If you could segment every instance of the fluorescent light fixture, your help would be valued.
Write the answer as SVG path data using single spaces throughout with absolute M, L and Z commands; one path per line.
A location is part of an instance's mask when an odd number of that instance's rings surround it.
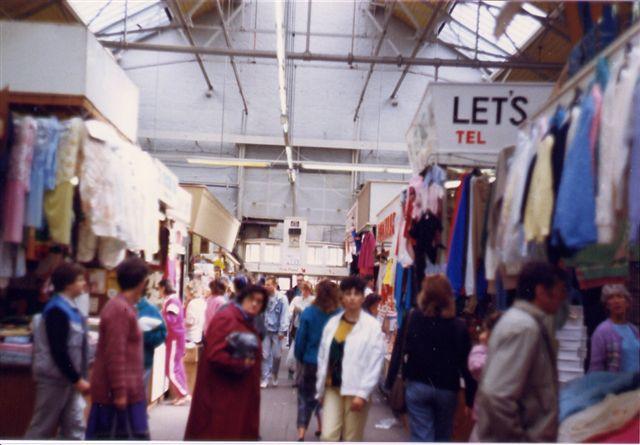
M 271 166 L 270 162 L 257 160 L 239 159 L 215 159 L 193 158 L 189 158 L 185 161 L 190 164 L 196 164 L 214 166 L 227 166 L 248 167 L 265 168 Z
M 488 183 L 492 183 L 496 181 L 496 176 L 493 176 L 489 177 L 488 181 L 490 182 Z
M 412 174 L 413 170 L 410 168 L 409 168 L 390 167 L 385 169 L 386 173 L 395 174 Z
M 459 180 L 447 180 L 449 181 L 445 181 L 444 186 L 447 189 L 454 189 L 459 187 L 461 183 L 461 181 Z
M 319 163 L 303 163 L 301 168 L 308 170 L 340 171 L 349 172 L 376 172 L 381 173 L 385 172 L 385 167 L 381 166 L 370 166 L 358 164 L 341 164 Z

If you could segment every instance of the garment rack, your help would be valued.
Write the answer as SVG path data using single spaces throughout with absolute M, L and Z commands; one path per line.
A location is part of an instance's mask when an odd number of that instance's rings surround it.
M 608 58 L 619 51 L 624 51 L 627 44 L 634 38 L 640 35 L 640 21 L 634 24 L 605 49 L 598 54 L 576 74 L 568 81 L 535 113 L 519 126 L 524 128 L 539 117 L 545 113 L 559 102 L 569 93 L 579 86 L 585 81 L 589 79 L 595 70 L 599 59 L 603 57 Z

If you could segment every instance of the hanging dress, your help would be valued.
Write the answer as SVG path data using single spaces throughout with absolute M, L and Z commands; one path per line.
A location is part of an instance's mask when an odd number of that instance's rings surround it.
M 175 293 L 167 298 L 163 305 L 162 314 L 167 326 L 166 350 L 165 373 L 172 386 L 176 388 L 182 397 L 188 395 L 188 391 L 186 375 L 183 359 L 185 354 L 186 334 L 183 305 Z

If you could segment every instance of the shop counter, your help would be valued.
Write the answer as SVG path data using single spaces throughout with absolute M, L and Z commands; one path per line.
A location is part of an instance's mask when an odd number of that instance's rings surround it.
M 7 439 L 18 439 L 22 438 L 26 431 L 31 419 L 35 402 L 35 383 L 32 377 L 31 366 L 2 364 L 0 367 L 0 438 Z

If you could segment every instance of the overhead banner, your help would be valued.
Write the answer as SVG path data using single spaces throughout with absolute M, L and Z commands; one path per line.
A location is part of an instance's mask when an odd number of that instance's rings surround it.
M 430 83 L 407 134 L 410 160 L 415 171 L 419 173 L 429 162 L 444 162 L 444 160 L 458 159 L 460 164 L 469 163 L 472 159 L 479 163 L 490 164 L 495 161 L 500 150 L 515 143 L 519 126 L 544 105 L 551 93 L 553 85 L 546 83 Z

